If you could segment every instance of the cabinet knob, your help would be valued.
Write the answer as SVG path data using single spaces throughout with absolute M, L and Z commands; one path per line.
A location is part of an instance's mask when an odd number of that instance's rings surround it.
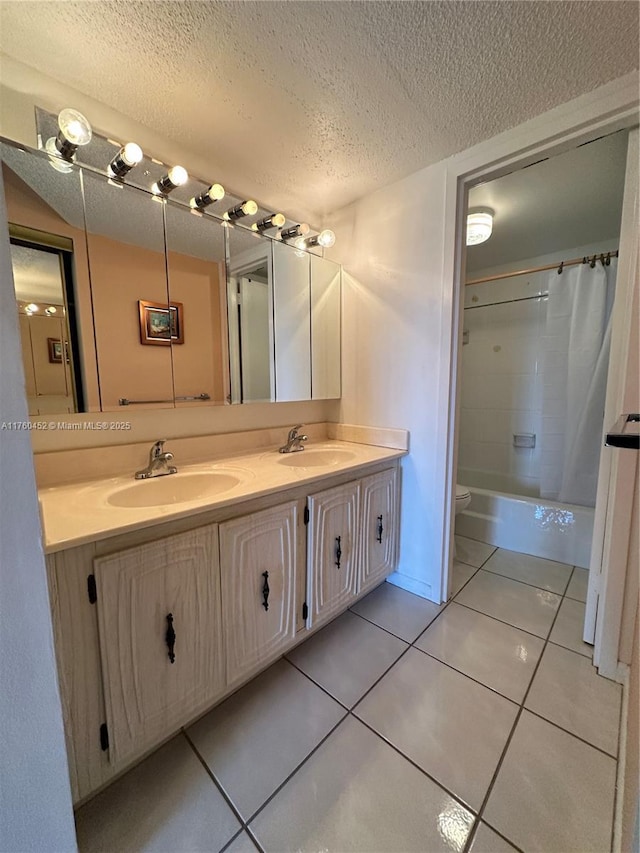
M 262 590 L 263 600 L 263 606 L 266 612 L 269 608 L 268 600 L 270 591 L 268 582 L 268 578 L 269 574 L 267 570 L 261 574 L 264 579 Z
M 383 516 L 381 515 L 377 517 L 378 524 L 377 531 L 377 542 L 382 543 L 383 526 L 382 521 L 383 523 Z
M 166 619 L 168 626 L 166 631 L 165 638 L 166 643 L 169 650 L 168 655 L 169 659 L 172 664 L 175 662 L 175 655 L 174 651 L 176 638 L 176 634 L 173 625 L 174 618 L 171 612 L 166 616 Z
M 341 545 L 341 535 L 336 538 L 336 560 L 335 564 L 339 570 L 341 567 L 341 558 L 342 554 Z

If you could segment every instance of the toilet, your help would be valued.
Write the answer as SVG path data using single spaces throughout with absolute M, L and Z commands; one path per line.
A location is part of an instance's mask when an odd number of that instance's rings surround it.
M 455 514 L 456 516 L 462 512 L 469 504 L 471 500 L 470 490 L 465 486 L 456 484 L 455 509 Z

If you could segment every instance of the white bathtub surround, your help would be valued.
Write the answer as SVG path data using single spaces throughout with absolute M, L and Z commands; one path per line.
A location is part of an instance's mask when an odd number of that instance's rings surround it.
M 540 495 L 545 498 L 586 506 L 595 506 L 610 348 L 611 330 L 611 311 L 614 301 L 617 260 L 612 258 L 610 266 L 582 264 L 549 275 L 546 333 L 542 342 L 542 407 L 543 425 L 541 446 Z
M 471 488 L 471 505 L 456 520 L 456 533 L 469 538 L 491 543 L 502 548 L 585 568 L 589 567 L 594 512 L 592 508 L 560 503 L 529 497 L 523 497 L 477 488 Z

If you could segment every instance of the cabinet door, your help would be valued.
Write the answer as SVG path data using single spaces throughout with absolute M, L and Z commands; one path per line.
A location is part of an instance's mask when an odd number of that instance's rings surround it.
M 211 704 L 224 691 L 224 669 L 221 632 L 217 525 L 211 525 L 94 560 L 99 629 L 111 763 L 119 763 L 157 742 Z M 167 634 L 170 623 L 175 633 L 174 660 L 170 658 Z
M 225 639 L 227 676 L 229 684 L 238 681 L 280 655 L 295 640 L 297 591 L 296 568 L 298 509 L 297 501 L 226 522 L 220 525 L 221 584 Z
M 397 561 L 399 530 L 398 468 L 392 468 L 367 477 L 361 481 L 362 495 L 362 515 L 360 565 L 360 590 L 376 585 L 395 570 Z
M 357 591 L 356 560 L 360 489 L 359 483 L 349 483 L 308 497 L 309 522 L 307 551 L 309 609 L 308 623 L 310 627 L 344 609 Z

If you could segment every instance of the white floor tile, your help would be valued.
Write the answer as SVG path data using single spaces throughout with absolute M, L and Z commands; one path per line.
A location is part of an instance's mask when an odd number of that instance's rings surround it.
M 439 613 L 443 607 L 404 590 L 392 584 L 385 582 L 352 607 L 351 610 L 409 643 L 413 642 Z
M 620 685 L 600 676 L 587 658 L 553 644 L 548 644 L 525 704 L 526 707 L 612 755 L 617 757 L 618 737 L 622 689 Z
M 592 660 L 593 654 L 593 647 L 582 640 L 585 616 L 585 603 L 566 598 L 562 602 L 558 615 L 549 639 L 555 643 L 577 652 Z
M 354 713 L 452 792 L 476 809 L 481 805 L 516 716 L 518 706 L 417 650 L 411 648 L 355 709 Z
M 81 852 L 100 851 L 107 853 L 140 853 L 144 851 L 203 851 L 220 850 L 240 828 L 240 824 L 183 736 L 178 736 L 160 749 L 77 811 L 76 820 L 78 847 Z
M 491 573 L 480 569 L 456 597 L 456 601 L 519 628 L 544 638 L 548 635 L 561 599 L 558 595 Z
M 516 849 L 488 826 L 485 823 L 481 822 L 475 834 L 474 839 L 468 853 L 517 853 Z
M 476 568 L 467 564 L 463 563 L 454 558 L 453 565 L 452 590 L 450 598 L 454 597 L 467 582 L 474 575 L 477 570 Z
M 315 851 L 360 851 L 368 853 L 453 852 L 462 853 L 474 816 L 359 722 L 349 716 L 252 822 L 251 827 L 261 845 L 267 852 Z
M 572 567 L 566 564 L 499 548 L 484 565 L 483 569 L 562 595 L 566 588 L 572 572 Z
M 485 543 L 462 536 L 455 535 L 456 559 L 475 567 L 480 567 L 496 549 L 496 547 Z
M 567 597 L 573 599 L 586 603 L 587 597 L 589 573 L 587 570 L 576 567 L 571 578 L 566 594 Z
M 346 713 L 341 707 L 288 662 L 283 660 L 275 664 L 187 730 L 188 734 L 199 752 L 246 821 Z
M 419 648 L 520 704 L 525 695 L 544 645 L 544 640 L 470 609 L 452 602 L 445 611 L 425 632 L 414 645 Z
M 354 613 L 348 611 L 287 655 L 294 664 L 346 706 L 352 707 L 400 655 L 408 647 L 406 643 Z
M 524 851 L 560 851 L 564 853 L 602 853 L 611 849 L 616 762 L 611 758 L 547 722 L 524 711 L 519 721 L 484 812 L 487 821 Z

